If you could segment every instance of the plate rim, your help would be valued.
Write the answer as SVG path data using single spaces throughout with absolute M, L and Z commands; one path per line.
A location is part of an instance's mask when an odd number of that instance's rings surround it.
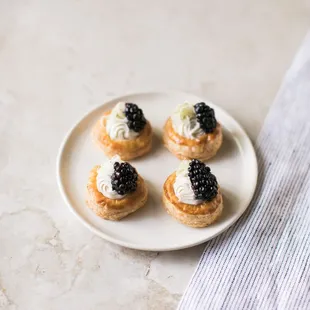
M 62 197 L 70 210 L 79 220 L 86 227 L 94 234 L 112 243 L 131 249 L 147 251 L 154 251 L 158 252 L 179 250 L 193 247 L 206 242 L 218 236 L 233 226 L 244 213 L 249 206 L 254 196 L 257 187 L 258 173 L 258 163 L 256 153 L 252 142 L 242 125 L 224 109 L 211 101 L 205 99 L 205 101 L 210 103 L 223 113 L 238 126 L 246 142 L 250 148 L 251 155 L 253 160 L 253 181 L 254 183 L 250 194 L 244 204 L 244 208 L 240 212 L 236 218 L 224 228 L 211 236 L 201 239 L 196 242 L 191 242 L 186 245 L 166 247 L 165 248 L 157 247 L 140 246 L 133 243 L 114 238 L 95 228 L 80 215 L 71 204 L 66 194 L 61 175 L 61 165 L 65 147 L 75 128 L 93 113 L 112 102 L 117 100 L 121 101 L 128 96 L 134 96 L 156 94 L 166 95 L 169 94 L 173 95 L 194 96 L 203 100 L 201 96 L 192 93 L 180 91 L 143 91 L 141 92 L 130 92 L 120 96 L 113 96 L 97 106 L 90 109 L 85 113 L 69 128 L 61 142 L 56 159 L 56 177 L 58 186 Z

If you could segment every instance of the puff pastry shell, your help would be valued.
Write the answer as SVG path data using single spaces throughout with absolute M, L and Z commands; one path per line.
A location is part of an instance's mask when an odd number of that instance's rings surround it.
M 147 153 L 151 150 L 152 144 L 152 129 L 150 124 L 148 121 L 144 128 L 136 138 L 131 140 L 112 140 L 108 134 L 106 130 L 106 118 L 112 111 L 107 111 L 109 112 L 104 113 L 103 117 L 98 120 L 95 125 L 92 132 L 93 138 L 94 140 L 105 153 L 107 156 L 112 157 L 115 155 L 119 155 L 122 160 L 130 160 L 134 158 L 139 157 Z
M 102 193 L 98 191 L 96 183 L 97 172 L 100 167 L 101 166 L 97 165 L 91 170 L 87 186 L 87 194 L 88 194 L 86 202 L 89 208 L 93 210 L 97 215 L 105 219 L 112 220 L 119 220 L 131 213 L 135 212 L 135 211 L 144 206 L 147 200 L 148 190 L 144 180 L 140 175 L 138 175 L 137 186 L 136 191 L 127 195 L 122 199 L 112 199 L 105 197 Z
M 198 138 L 194 139 L 189 139 L 182 136 L 175 132 L 173 128 L 171 118 L 169 118 L 166 123 L 164 129 L 164 134 L 163 138 L 165 146 L 167 147 L 170 152 L 180 159 L 198 159 L 203 161 L 207 160 L 216 155 L 222 143 L 223 138 L 221 125 L 218 123 L 216 128 L 213 133 L 203 135 Z
M 217 196 L 211 201 L 206 201 L 201 204 L 197 205 L 192 205 L 180 202 L 176 196 L 174 190 L 173 185 L 175 181 L 176 176 L 175 172 L 169 176 L 166 181 L 163 188 L 163 201 L 166 212 L 183 224 L 196 228 L 201 227 L 205 227 L 211 224 L 217 220 L 220 216 L 222 212 L 223 208 L 223 199 L 219 189 Z

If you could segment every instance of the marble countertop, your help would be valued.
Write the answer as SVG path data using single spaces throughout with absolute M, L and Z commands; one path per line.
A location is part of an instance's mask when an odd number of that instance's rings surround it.
M 61 198 L 56 184 L 55 163 L 59 145 L 65 133 L 75 121 L 90 109 L 112 97 L 135 91 L 176 89 L 195 93 L 210 99 L 230 112 L 245 128 L 252 139 L 256 138 L 263 120 L 280 84 L 282 78 L 309 25 L 310 10 L 307 1 L 256 0 L 251 2 L 242 0 L 223 2 L 213 0 L 183 1 L 107 1 L 94 0 L 18 1 L 5 0 L 0 2 L 0 248 L 0 309 L 46 310 L 71 309 L 113 310 L 120 309 L 175 309 L 178 302 L 192 274 L 205 245 L 181 251 L 160 253 L 136 251 L 113 245 L 95 236 L 83 227 L 70 212 Z

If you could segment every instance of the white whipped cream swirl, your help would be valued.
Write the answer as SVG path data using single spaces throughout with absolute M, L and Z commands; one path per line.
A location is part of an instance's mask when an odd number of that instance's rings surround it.
M 102 164 L 100 168 L 98 169 L 97 174 L 96 182 L 98 191 L 102 193 L 105 197 L 112 199 L 121 199 L 126 195 L 120 195 L 115 191 L 112 188 L 111 179 L 112 175 L 114 172 L 114 163 L 117 162 L 123 162 L 118 155 L 116 155 L 109 160 Z
M 192 188 L 190 179 L 188 175 L 188 169 L 190 161 L 186 160 L 183 160 L 176 171 L 176 177 L 175 182 L 173 186 L 175 194 L 180 202 L 193 205 L 197 205 L 203 202 L 200 200 L 195 199 L 195 196 Z
M 180 135 L 186 138 L 191 139 L 195 139 L 199 137 L 200 136 L 205 134 L 201 128 L 200 129 L 200 125 L 197 120 L 196 115 L 193 104 L 186 102 L 178 105 L 175 111 L 171 117 L 172 121 L 173 129 Z
M 108 134 L 112 140 L 131 140 L 137 137 L 139 134 L 129 128 L 127 123 L 128 121 L 126 117 L 124 112 L 125 110 L 125 102 L 120 102 L 112 109 L 111 114 L 107 116 L 106 127 L 106 129 Z

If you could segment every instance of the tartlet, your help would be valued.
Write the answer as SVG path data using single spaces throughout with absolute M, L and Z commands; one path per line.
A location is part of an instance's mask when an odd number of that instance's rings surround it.
M 86 202 L 88 207 L 94 211 L 99 217 L 109 220 L 119 220 L 143 207 L 147 201 L 148 193 L 148 189 L 144 180 L 136 171 L 132 166 L 127 163 L 122 163 L 116 156 L 110 160 L 113 165 L 113 174 L 111 174 L 110 184 L 108 184 L 109 180 L 108 175 L 100 178 L 102 179 L 98 181 L 98 174 L 103 166 L 97 165 L 91 170 L 87 185 L 87 198 Z M 120 192 L 121 184 L 120 182 L 116 188 L 113 184 L 116 178 L 118 179 L 125 178 L 124 184 L 129 181 L 135 183 L 121 191 Z M 122 169 L 128 174 L 127 179 L 121 169 L 118 175 L 115 168 L 115 163 L 124 164 L 128 167 L 128 165 L 134 169 L 132 173 L 126 168 Z M 108 188 L 109 196 L 100 188 Z M 110 198 L 114 195 L 116 199 Z M 108 167 L 111 171 L 112 172 L 111 167 Z M 106 184 L 102 183 L 106 182 Z
M 214 110 L 212 109 L 204 103 L 199 103 L 194 105 L 187 103 L 179 105 L 174 113 L 173 117 L 169 117 L 165 124 L 163 138 L 164 143 L 170 152 L 180 159 L 197 159 L 205 161 L 216 155 L 217 152 L 221 146 L 223 140 L 222 127 L 217 121 L 214 114 Z M 197 105 L 201 105 L 202 109 L 206 109 L 207 117 L 204 117 L 203 113 L 198 113 Z
M 174 184 L 175 184 L 177 176 L 177 172 L 172 173 L 165 182 L 163 188 L 163 203 L 167 213 L 181 223 L 191 227 L 198 228 L 205 227 L 215 222 L 220 216 L 223 210 L 223 198 L 220 189 L 217 185 L 216 178 L 210 173 L 210 169 L 207 167 L 209 172 L 208 173 L 213 176 L 212 183 L 213 189 L 208 189 L 204 192 L 199 192 L 198 197 L 193 193 L 193 203 L 197 197 L 197 200 L 195 204 L 181 201 L 177 196 Z M 195 189 L 196 192 L 202 184 L 198 184 Z M 186 173 L 183 171 L 183 177 L 186 178 Z M 203 177 L 202 172 L 199 176 L 202 180 Z
M 152 147 L 152 128 L 150 122 L 145 119 L 142 110 L 135 105 L 130 103 L 119 103 L 114 109 L 104 113 L 102 117 L 98 120 L 93 128 L 92 133 L 93 139 L 98 146 L 104 151 L 107 156 L 111 157 L 118 155 L 123 160 L 130 160 L 144 155 L 150 151 Z M 139 117 L 142 117 L 142 125 L 134 130 L 133 129 L 135 127 L 128 125 L 134 122 L 127 119 L 128 115 L 121 108 L 127 109 L 128 104 L 132 105 L 142 113 Z M 113 126 L 107 126 L 109 121 L 117 120 L 115 109 L 119 110 L 118 115 L 121 114 L 122 119 L 121 130 L 118 129 L 114 129 L 115 135 L 113 132 Z M 120 130 L 126 131 L 127 137 L 123 132 Z

